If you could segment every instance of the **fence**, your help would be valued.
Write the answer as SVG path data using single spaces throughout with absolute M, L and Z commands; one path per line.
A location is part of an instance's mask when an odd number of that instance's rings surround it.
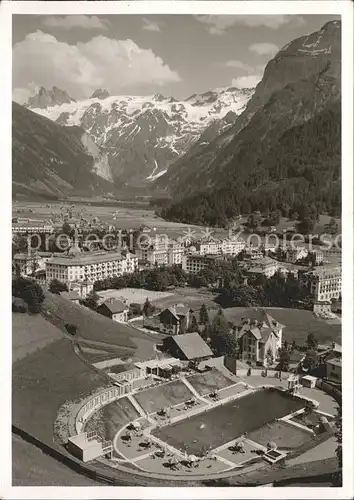
M 342 394 L 339 390 L 329 383 L 321 379 L 317 379 L 316 383 L 316 387 L 322 390 L 334 398 L 336 402 L 340 405 L 342 404 Z

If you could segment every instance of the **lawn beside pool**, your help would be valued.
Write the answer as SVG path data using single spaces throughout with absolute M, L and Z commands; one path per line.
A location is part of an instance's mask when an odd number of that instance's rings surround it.
M 287 450 L 296 448 L 313 438 L 311 434 L 306 431 L 281 421 L 279 422 L 274 422 L 267 424 L 260 428 L 254 431 L 249 433 L 247 437 L 251 440 L 264 446 L 266 446 L 269 441 L 273 441 L 277 444 L 278 448 Z
M 152 434 L 171 445 L 183 451 L 187 449 L 189 453 L 197 453 L 204 449 L 211 447 L 213 449 L 242 435 L 258 429 L 277 418 L 283 417 L 303 407 L 304 403 L 300 399 L 292 398 L 288 395 L 277 390 L 261 389 L 251 394 L 248 394 L 226 404 L 171 425 L 153 431 Z
M 188 382 L 193 386 L 200 395 L 204 396 L 214 391 L 222 389 L 229 386 L 233 384 L 233 381 L 227 378 L 220 372 L 214 368 L 209 372 L 193 375 L 187 378 Z
M 182 403 L 192 398 L 193 395 L 182 381 L 178 380 L 158 386 L 136 394 L 134 396 L 143 409 L 149 414 L 154 413 L 162 409 Z

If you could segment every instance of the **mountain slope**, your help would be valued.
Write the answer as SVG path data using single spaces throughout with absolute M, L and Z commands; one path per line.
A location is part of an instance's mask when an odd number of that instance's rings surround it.
M 77 127 L 62 127 L 16 103 L 13 103 L 12 114 L 12 168 L 13 194 L 22 193 L 34 195 L 39 194 L 53 197 L 79 193 L 85 193 L 89 195 L 102 194 L 112 192 L 112 184 L 109 180 L 109 172 L 107 172 L 105 157 L 83 130 Z
M 182 221 L 213 226 L 224 226 L 227 220 L 240 213 L 249 213 L 255 210 L 264 212 L 280 209 L 286 216 L 291 208 L 297 212 L 303 204 L 315 206 L 321 211 L 340 212 L 341 200 L 341 102 L 337 101 L 325 107 L 323 111 L 304 123 L 291 128 L 282 134 L 275 145 L 271 147 L 249 176 L 247 184 L 240 182 L 235 178 L 212 191 L 199 192 L 176 203 L 162 211 L 161 215 L 168 220 Z
M 245 110 L 236 120 L 234 124 L 209 143 L 196 147 L 179 160 L 159 181 L 159 186 L 163 186 L 174 195 L 177 205 L 166 211 L 164 216 L 178 218 L 188 221 L 203 220 L 207 222 L 214 219 L 213 210 L 217 211 L 222 219 L 232 216 L 240 210 L 244 201 L 248 207 L 255 202 L 253 191 L 262 192 L 262 185 L 272 179 L 273 183 L 281 184 L 286 179 L 270 175 L 270 165 L 265 161 L 270 150 L 274 149 L 286 131 L 316 118 L 318 114 L 340 101 L 341 88 L 340 75 L 340 24 L 336 21 L 327 24 L 319 31 L 311 35 L 295 40 L 283 48 L 267 66 L 263 77 Z M 316 146 L 322 154 L 331 154 L 330 148 L 336 145 L 320 141 Z M 340 113 L 335 112 L 333 126 L 335 131 L 340 125 Z M 287 141 L 288 150 L 283 152 L 284 157 L 292 154 L 291 143 Z M 277 197 L 276 190 L 268 204 L 274 205 Z M 193 204 L 195 214 L 186 216 Z M 256 210 L 264 201 L 258 197 Z M 216 208 L 212 201 L 215 197 L 219 200 Z M 205 209 L 198 208 L 198 198 Z M 285 202 L 282 198 L 278 203 L 279 207 Z M 334 133 L 333 140 L 340 141 Z M 184 215 L 184 204 L 187 210 Z M 195 195 L 196 191 L 203 195 Z M 278 157 L 278 162 L 284 161 Z M 238 201 L 233 200 L 235 195 Z
M 217 123 L 222 120 L 219 127 L 223 127 L 223 119 L 231 111 L 235 118 L 242 112 L 253 93 L 253 89 L 224 88 L 189 97 L 186 101 L 177 101 L 171 97 L 165 97 L 160 94 L 152 96 L 107 96 L 107 91 L 97 90 L 89 100 L 67 103 L 42 109 L 32 107 L 33 111 L 52 120 L 61 125 L 72 125 L 79 126 L 89 133 L 97 145 L 103 148 L 107 152 L 114 181 L 118 184 L 141 186 L 154 180 L 167 171 L 170 165 L 194 144 L 209 125 L 218 129 Z

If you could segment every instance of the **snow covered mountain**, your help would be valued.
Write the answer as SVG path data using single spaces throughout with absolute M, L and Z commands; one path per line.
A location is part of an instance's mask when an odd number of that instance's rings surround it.
M 36 106 L 36 98 L 29 105 L 31 110 L 61 125 L 78 126 L 85 130 L 92 138 L 97 146 L 104 150 L 108 157 L 109 165 L 105 164 L 101 174 L 98 169 L 97 174 L 105 178 L 111 177 L 117 186 L 126 185 L 139 186 L 155 180 L 167 171 L 170 165 L 190 148 L 209 127 L 213 130 L 218 128 L 218 122 L 223 120 L 226 115 L 237 117 L 244 111 L 249 100 L 254 93 L 254 89 L 221 88 L 202 94 L 194 94 L 184 101 L 178 101 L 172 97 L 166 97 L 160 94 L 152 96 L 109 96 L 108 92 L 98 89 L 89 100 L 65 102 L 58 105 Z
M 50 106 L 55 106 L 67 103 L 75 102 L 75 100 L 69 96 L 67 92 L 57 88 L 55 85 L 50 91 L 41 86 L 38 91 L 34 96 L 30 97 L 26 105 L 30 109 L 34 108 L 45 109 Z

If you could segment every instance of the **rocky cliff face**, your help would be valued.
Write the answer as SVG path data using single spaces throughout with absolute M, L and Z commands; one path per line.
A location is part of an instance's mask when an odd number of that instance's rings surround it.
M 228 187 L 235 182 L 247 189 L 255 188 L 255 182 L 251 182 L 252 176 L 259 182 L 261 177 L 267 178 L 267 171 L 261 176 L 253 174 L 262 170 L 262 160 L 269 148 L 273 146 L 284 132 L 313 118 L 330 104 L 340 99 L 341 91 L 340 73 L 341 69 L 341 27 L 339 21 L 332 21 L 323 26 L 321 30 L 295 40 L 283 47 L 267 65 L 262 79 L 244 110 L 231 125 L 224 128 L 210 141 L 201 139 L 181 158 L 157 182 L 177 199 L 192 195 L 197 191 L 207 191 L 211 189 Z
M 253 94 L 253 89 L 224 88 L 198 95 L 194 95 L 183 101 L 157 94 L 153 96 L 106 96 L 108 92 L 98 89 L 89 100 L 68 103 L 42 108 L 31 105 L 32 110 L 61 125 L 74 125 L 83 128 L 92 138 L 97 145 L 105 150 L 108 156 L 111 174 L 117 185 L 140 186 L 153 181 L 166 172 L 171 164 L 188 150 L 199 138 L 203 132 L 209 140 L 220 132 L 224 126 L 240 114 Z
M 65 103 L 67 104 L 73 102 L 77 102 L 69 96 L 67 92 L 60 89 L 54 86 L 51 90 L 46 90 L 44 87 L 40 87 L 39 91 L 32 97 L 28 101 L 26 105 L 27 107 L 32 108 L 46 109 L 46 108 L 54 106 L 59 106 Z
M 20 193 L 57 197 L 81 193 L 89 196 L 112 193 L 114 187 L 110 179 L 110 173 L 107 158 L 92 140 L 85 131 L 77 127 L 63 127 L 35 113 L 16 103 L 13 103 L 12 114 L 12 168 L 13 194 Z

